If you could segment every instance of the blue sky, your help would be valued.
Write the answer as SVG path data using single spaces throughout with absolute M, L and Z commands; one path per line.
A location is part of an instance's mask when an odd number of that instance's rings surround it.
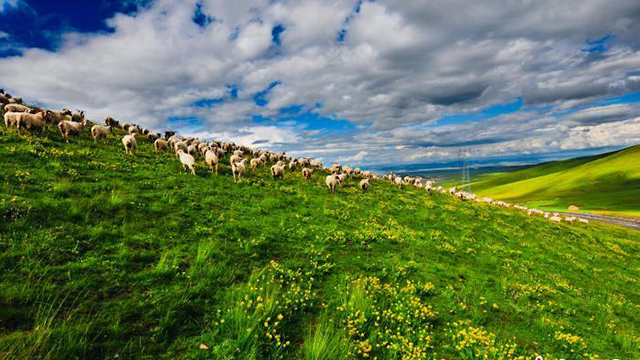
M 246 145 L 287 151 L 291 154 L 373 168 L 412 168 L 455 161 L 461 149 L 468 151 L 478 164 L 530 163 L 612 150 L 640 143 L 640 18 L 640 3 L 568 0 L 569 4 L 545 1 L 527 4 L 462 0 L 438 2 L 310 0 L 306 1 L 264 0 L 233 2 L 218 0 L 41 1 L 0 0 L 0 86 L 34 103 L 53 108 L 71 107 L 86 110 L 91 119 L 111 116 L 160 130 L 171 129 L 186 135 L 232 140 Z

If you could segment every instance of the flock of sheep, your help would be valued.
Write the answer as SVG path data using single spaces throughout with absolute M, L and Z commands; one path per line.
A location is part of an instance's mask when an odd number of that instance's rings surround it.
M 257 150 L 244 146 L 239 146 L 231 142 L 213 141 L 201 141 L 197 138 L 177 136 L 174 131 L 165 131 L 164 138 L 160 132 L 154 132 L 135 124 L 117 121 L 110 117 L 106 117 L 104 125 L 93 125 L 90 130 L 94 142 L 115 134 L 114 129 L 119 129 L 128 133 L 122 139 L 125 153 L 133 155 L 137 147 L 137 137 L 142 137 L 153 144 L 156 154 L 166 150 L 174 151 L 182 166 L 184 171 L 189 170 L 195 176 L 196 157 L 201 157 L 212 173 L 218 174 L 218 166 L 222 158 L 227 154 L 231 154 L 229 160 L 235 184 L 247 174 L 247 163 L 253 170 L 271 163 L 270 172 L 275 180 L 283 178 L 286 170 L 290 171 L 300 167 L 304 180 L 308 181 L 315 170 L 323 169 L 323 165 L 320 161 L 308 158 L 298 158 L 289 156 L 282 152 L 277 153 L 267 150 Z M 400 187 L 407 186 L 425 188 L 427 192 L 438 192 L 451 195 L 464 200 L 473 201 L 526 211 L 529 216 L 538 215 L 555 222 L 576 222 L 588 223 L 588 220 L 535 209 L 530 209 L 525 206 L 515 205 L 485 197 L 481 199 L 474 194 L 463 191 L 458 191 L 456 187 L 446 190 L 442 186 L 434 187 L 435 182 L 431 180 L 424 181 L 421 177 L 397 176 L 393 173 L 379 177 L 369 171 L 333 164 L 330 169 L 331 174 L 325 177 L 325 184 L 332 194 L 350 177 L 361 177 L 358 187 L 365 192 L 370 186 L 369 179 L 386 180 Z M 31 132 L 42 132 L 48 124 L 56 125 L 67 143 L 70 136 L 80 136 L 87 125 L 84 112 L 80 111 L 73 112 L 67 109 L 56 111 L 34 108 L 22 104 L 22 99 L 13 97 L 0 88 L 0 105 L 4 113 L 5 125 L 9 128 L 25 129 Z
M 412 177 L 406 176 L 403 178 L 392 173 L 384 176 L 383 178 L 395 184 L 400 188 L 404 185 L 409 185 L 424 189 L 428 192 L 438 192 L 444 194 L 449 194 L 462 200 L 473 201 L 481 203 L 490 204 L 506 208 L 512 208 L 524 211 L 530 216 L 539 215 L 553 222 L 560 222 L 564 221 L 569 223 L 578 222 L 588 224 L 589 220 L 572 216 L 563 215 L 557 212 L 553 213 L 516 204 L 511 204 L 503 201 L 497 200 L 487 197 L 480 198 L 475 194 L 463 191 L 459 191 L 456 186 L 446 190 L 442 186 L 434 187 L 435 182 L 431 180 L 424 182 L 421 177 Z
M 247 174 L 247 166 L 256 169 L 271 163 L 270 172 L 275 180 L 284 178 L 285 171 L 300 168 L 306 182 L 316 169 L 323 169 L 323 164 L 316 159 L 291 157 L 282 152 L 277 153 L 267 150 L 256 150 L 230 142 L 214 141 L 201 141 L 197 138 L 177 136 L 174 131 L 165 131 L 164 138 L 160 132 L 154 132 L 133 123 L 120 122 L 108 116 L 104 125 L 93 124 L 89 130 L 94 141 L 117 135 L 114 130 L 118 129 L 128 133 L 121 139 L 126 154 L 133 155 L 138 145 L 138 138 L 142 137 L 153 144 L 156 154 L 171 150 L 175 153 L 185 171 L 189 170 L 195 175 L 196 157 L 201 157 L 212 173 L 218 174 L 218 164 L 226 154 L 230 154 L 229 162 L 236 184 Z M 68 109 L 57 111 L 34 108 L 22 104 L 22 100 L 11 96 L 0 88 L 0 101 L 4 115 L 5 125 L 9 128 L 15 127 L 19 133 L 22 128 L 30 132 L 43 132 L 48 124 L 57 126 L 63 138 L 68 142 L 71 136 L 79 136 L 84 132 L 88 122 L 83 111 L 72 112 Z M 343 168 L 335 163 L 332 173 L 325 178 L 325 182 L 330 192 L 335 192 L 338 186 L 344 184 L 346 178 L 354 175 L 363 177 L 358 185 L 361 190 L 366 191 L 370 186 L 369 179 L 375 177 L 371 172 L 358 169 Z

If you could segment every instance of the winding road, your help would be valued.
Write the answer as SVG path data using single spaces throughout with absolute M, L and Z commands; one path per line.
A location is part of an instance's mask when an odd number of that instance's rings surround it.
M 619 225 L 635 229 L 640 230 L 640 219 L 635 219 L 627 218 L 605 215 L 594 214 L 590 213 L 572 212 L 560 212 L 558 213 L 570 215 L 595 221 L 599 221 L 607 223 Z

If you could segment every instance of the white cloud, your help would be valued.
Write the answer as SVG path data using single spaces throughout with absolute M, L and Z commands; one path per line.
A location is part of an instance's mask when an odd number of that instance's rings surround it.
M 112 116 L 159 129 L 174 127 L 275 147 L 286 147 L 298 153 L 369 164 L 432 161 L 455 157 L 456 147 L 472 147 L 478 156 L 501 156 L 593 146 L 624 144 L 640 139 L 615 133 L 614 128 L 632 130 L 640 111 L 633 105 L 596 105 L 604 98 L 640 90 L 639 5 L 633 2 L 581 1 L 576 0 L 523 2 L 453 0 L 445 2 L 413 2 L 390 0 L 363 3 L 355 13 L 356 1 L 336 0 L 284 1 L 161 0 L 133 15 L 117 15 L 106 21 L 115 32 L 99 34 L 66 33 L 57 52 L 25 48 L 22 56 L 0 59 L 0 76 L 6 89 L 54 108 L 84 108 L 93 120 Z M 347 119 L 358 127 L 349 133 L 310 131 L 304 126 L 253 125 L 252 115 L 278 117 L 280 109 L 297 105 L 331 119 Z M 516 113 L 487 120 L 440 125 L 435 121 L 446 114 L 470 114 L 494 104 L 512 102 L 515 97 L 522 97 L 526 107 Z M 585 39 L 596 39 L 613 33 L 606 53 L 587 53 Z M 258 107 L 251 96 L 276 81 L 280 83 L 267 94 L 268 106 Z M 213 21 L 204 28 L 192 21 L 197 4 Z M 167 119 L 172 118 L 199 118 L 204 124 L 196 130 Z M 278 47 L 272 43 L 272 29 L 279 23 L 285 28 Z M 192 107 L 198 99 L 225 99 L 209 107 Z M 17 5 L 17 0 L 1 0 L 0 9 Z M 229 85 L 238 86 L 237 98 L 230 96 Z M 604 141 L 605 133 L 618 140 Z M 537 111 L 542 104 L 552 110 Z M 336 41 L 341 30 L 345 41 Z
M 19 0 L 0 0 L 0 12 L 1 12 L 9 8 L 14 8 L 18 6 L 19 2 Z

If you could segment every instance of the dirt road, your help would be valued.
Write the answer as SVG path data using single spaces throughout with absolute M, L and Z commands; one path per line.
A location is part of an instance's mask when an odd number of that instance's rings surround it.
M 593 214 L 589 213 L 571 212 L 559 212 L 562 214 L 572 215 L 578 217 L 588 219 L 588 220 L 599 221 L 607 223 L 619 225 L 640 230 L 640 220 L 626 218 L 606 215 Z

